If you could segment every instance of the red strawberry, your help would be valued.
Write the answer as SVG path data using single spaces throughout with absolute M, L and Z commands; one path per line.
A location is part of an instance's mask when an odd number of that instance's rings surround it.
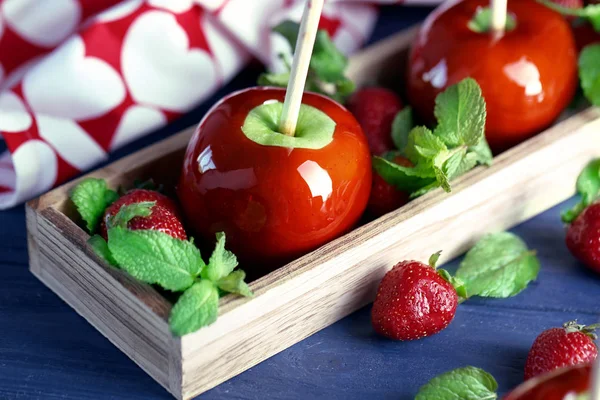
M 107 241 L 107 232 L 106 223 L 108 219 L 116 215 L 123 206 L 145 202 L 151 202 L 155 203 L 151 210 L 151 214 L 146 217 L 139 216 L 132 219 L 128 222 L 127 227 L 133 230 L 157 230 L 168 234 L 173 237 L 183 240 L 188 239 L 180 219 L 180 214 L 175 202 L 166 196 L 158 192 L 144 189 L 134 189 L 121 197 L 110 206 L 106 210 L 101 222 L 100 229 L 100 235 Z
M 415 261 L 405 261 L 399 263 L 385 275 L 379 286 L 377 295 L 372 310 L 371 318 L 373 327 L 377 333 L 392 339 L 401 340 L 412 340 L 435 334 L 446 328 L 454 317 L 458 301 L 457 291 L 442 275 L 449 275 L 444 270 L 437 271 L 434 266 Z M 435 264 L 436 254 L 430 259 L 430 264 Z
M 575 320 L 564 324 L 563 328 L 551 328 L 541 333 L 535 340 L 529 352 L 526 363 L 525 370 L 525 380 L 529 379 L 533 377 L 562 367 L 583 364 L 594 361 L 597 357 L 598 353 L 598 349 L 594 342 L 596 336 L 593 332 L 597 326 L 591 325 L 587 327 L 578 324 Z
M 388 183 L 378 174 L 374 172 L 371 192 L 367 208 L 369 213 L 373 216 L 378 217 L 395 210 L 409 202 L 409 194 L 397 189 L 392 185 Z M 394 163 L 407 167 L 412 167 L 413 165 L 406 157 L 398 156 L 393 159 Z
M 586 208 L 569 226 L 566 237 L 566 242 L 567 246 L 573 255 L 588 267 L 596 272 L 600 272 L 600 201 Z
M 346 106 L 356 118 L 366 135 L 371 153 L 375 155 L 381 155 L 394 148 L 391 136 L 391 129 L 392 123 L 396 115 L 403 107 L 400 99 L 393 91 L 383 88 L 373 87 L 371 88 L 364 88 L 357 91 L 348 99 Z

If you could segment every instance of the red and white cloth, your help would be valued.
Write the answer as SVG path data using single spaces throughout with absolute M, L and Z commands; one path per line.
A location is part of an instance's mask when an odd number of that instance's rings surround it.
M 233 77 L 253 56 L 275 69 L 276 53 L 290 49 L 283 39 L 271 33 L 270 28 L 286 18 L 299 20 L 305 0 L 0 0 L 0 131 L 8 149 L 0 158 L 0 209 L 7 208 L 40 194 L 106 159 L 108 153 L 141 136 L 168 123 L 200 103 Z M 395 0 L 329 0 L 324 9 L 321 27 L 327 29 L 340 49 L 347 53 L 354 51 L 368 38 L 376 19 L 377 9 L 373 3 L 395 3 Z

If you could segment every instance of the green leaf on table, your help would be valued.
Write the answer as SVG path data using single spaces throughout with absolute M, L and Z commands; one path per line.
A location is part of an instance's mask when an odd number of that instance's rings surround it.
M 493 400 L 498 398 L 497 394 L 498 384 L 492 375 L 479 368 L 469 366 L 449 371 L 434 378 L 420 388 L 414 400 Z
M 182 336 L 195 331 L 216 321 L 218 313 L 219 294 L 217 288 L 211 281 L 204 280 L 195 283 L 183 293 L 173 307 L 169 319 L 169 324 L 172 332 L 177 336 Z
M 482 94 L 481 89 L 475 80 L 471 78 L 467 78 L 456 84 L 451 86 L 436 97 L 434 113 L 438 121 L 438 125 L 436 129 L 436 134 L 448 147 L 455 147 L 464 145 L 473 147 L 479 145 L 485 133 L 486 111 L 486 104 Z
M 205 266 L 199 250 L 190 242 L 177 239 L 163 232 L 152 230 L 137 230 L 133 231 L 122 227 L 113 227 L 108 230 L 108 247 L 118 265 L 124 270 L 137 279 L 150 284 L 157 284 L 165 289 L 173 291 L 183 291 L 192 285 Z
M 408 137 L 410 133 L 414 126 L 414 120 L 412 111 L 412 107 L 406 107 L 399 112 L 398 112 L 393 121 L 392 126 L 391 134 L 393 142 L 397 149 L 403 153 L 407 145 L 408 141 Z
M 98 226 L 106 208 L 118 198 L 118 194 L 115 191 L 108 189 L 106 182 L 102 179 L 91 178 L 87 178 L 73 188 L 70 194 L 71 199 L 75 205 L 81 217 L 86 224 L 88 232 L 94 233 Z
M 579 74 L 582 88 L 585 96 L 593 105 L 600 106 L 600 44 L 594 44 L 585 47 L 581 52 L 579 58 Z
M 108 264 L 115 267 L 118 267 L 118 264 L 112 255 L 108 247 L 106 240 L 101 236 L 96 234 L 90 237 L 87 242 L 98 256 L 102 259 Z
M 203 279 L 207 279 L 213 282 L 216 282 L 227 276 L 237 267 L 238 263 L 236 256 L 232 252 L 225 249 L 225 242 L 226 240 L 225 233 L 221 232 L 216 234 L 217 242 L 214 250 L 210 257 L 208 264 L 203 270 L 201 275 Z
M 530 282 L 537 278 L 540 268 L 540 263 L 534 251 L 529 250 L 525 242 L 515 235 L 508 232 L 501 232 L 484 236 L 466 255 L 456 272 L 456 276 L 464 282 L 469 296 L 476 296 L 502 298 L 514 296 L 526 288 Z
M 240 270 L 236 270 L 228 274 L 227 276 L 220 279 L 216 282 L 217 287 L 225 292 L 238 294 L 246 297 L 250 297 L 254 295 L 244 280 L 246 275 L 244 271 Z
M 489 32 L 491 28 L 492 18 L 492 13 L 490 7 L 478 7 L 478 8 L 472 19 L 467 24 L 468 28 L 474 32 L 479 33 L 484 33 Z M 505 27 L 506 31 L 512 31 L 516 26 L 516 19 L 510 12 L 507 16 Z
M 569 223 L 575 220 L 582 211 L 600 197 L 600 158 L 592 161 L 585 167 L 577 178 L 576 187 L 578 193 L 581 197 L 581 200 L 571 209 L 565 212 L 563 212 L 562 217 L 563 222 Z

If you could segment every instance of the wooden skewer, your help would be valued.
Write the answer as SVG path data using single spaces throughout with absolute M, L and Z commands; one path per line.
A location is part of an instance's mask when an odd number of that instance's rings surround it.
M 507 0 L 491 0 L 490 9 L 491 7 L 491 29 L 494 34 L 498 36 L 502 36 L 505 30 L 507 19 Z
M 311 57 L 317 33 L 324 0 L 307 0 L 300 27 L 288 84 L 279 127 L 280 132 L 289 136 L 294 136 L 305 86 Z

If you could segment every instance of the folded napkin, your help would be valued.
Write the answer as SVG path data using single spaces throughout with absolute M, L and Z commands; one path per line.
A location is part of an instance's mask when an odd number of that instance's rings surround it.
M 7 208 L 36 196 L 105 160 L 108 153 L 170 122 L 196 106 L 228 81 L 253 57 L 276 70 L 277 53 L 290 52 L 289 45 L 270 28 L 285 19 L 300 20 L 305 0 L 0 0 L 0 131 L 8 150 L 0 156 L 0 209 Z M 377 10 L 374 4 L 396 3 L 389 0 L 332 0 L 326 2 L 321 24 L 330 34 L 338 47 L 347 54 L 357 49 L 369 36 L 375 22 Z

